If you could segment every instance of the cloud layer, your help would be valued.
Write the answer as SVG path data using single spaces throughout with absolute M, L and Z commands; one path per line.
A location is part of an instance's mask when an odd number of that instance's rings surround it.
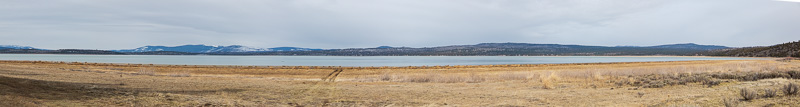
M 146 0 L 124 1 L 102 0 L 69 0 L 47 1 L 6 0 L 0 3 L 0 44 L 25 45 L 49 49 L 66 48 L 111 49 L 133 48 L 146 45 L 172 45 L 195 44 L 220 45 L 241 45 L 259 47 L 293 46 L 319 48 L 373 47 L 383 45 L 416 47 L 499 42 L 552 43 L 612 46 L 623 45 L 654 45 L 676 43 L 692 43 L 734 46 L 760 46 L 800 40 L 800 3 L 765 0 L 577 0 L 426 0 L 422 1 L 406 0 L 209 0 Z

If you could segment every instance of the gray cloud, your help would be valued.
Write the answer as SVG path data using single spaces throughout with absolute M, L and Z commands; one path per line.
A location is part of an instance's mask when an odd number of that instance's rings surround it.
M 254 0 L 221 1 L 217 0 L 172 0 L 166 1 L 146 0 L 124 1 L 94 0 L 66 0 L 41 2 L 18 0 L 0 1 L 0 44 L 25 45 L 50 49 L 65 48 L 111 49 L 132 48 L 145 45 L 181 45 L 185 44 L 240 45 L 262 47 L 292 46 L 322 48 L 372 47 L 382 45 L 419 47 L 494 42 L 551 43 L 612 46 L 623 45 L 654 45 L 674 43 L 692 43 L 734 46 L 760 46 L 799 40 L 800 16 L 800 3 L 763 0 L 578 0 L 433 0 L 422 1 L 402 0 Z

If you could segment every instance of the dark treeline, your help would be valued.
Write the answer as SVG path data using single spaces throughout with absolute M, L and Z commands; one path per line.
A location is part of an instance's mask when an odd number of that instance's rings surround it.
M 763 47 L 753 47 L 737 48 L 729 49 L 715 50 L 707 53 L 710 55 L 715 56 L 727 56 L 750 57 L 800 57 L 800 41 L 794 41 L 796 42 L 792 42 L 775 45 L 771 46 Z
M 197 55 L 197 53 L 174 52 L 167 51 L 147 52 L 118 52 L 103 50 L 97 50 L 75 49 L 67 49 L 51 50 L 29 49 L 0 49 L 0 53 L 13 54 L 84 54 L 105 55 Z
M 49 50 L 29 49 L 0 49 L 0 53 L 20 54 L 97 54 L 116 55 L 123 55 L 126 53 L 112 52 L 114 51 L 96 50 L 74 49 L 69 49 Z
M 632 55 L 700 55 L 695 53 L 705 52 L 705 50 L 668 49 L 640 48 L 606 48 L 599 47 L 595 48 L 586 48 L 576 49 L 564 48 L 542 49 L 526 49 L 504 48 L 478 48 L 456 49 L 417 48 L 411 49 L 399 49 L 395 48 L 385 49 L 345 49 L 333 50 L 311 51 L 299 51 L 277 52 L 264 52 L 242 53 L 209 53 L 212 55 L 296 55 L 319 56 L 609 56 Z
M 608 56 L 631 55 L 700 55 L 709 49 L 701 45 L 693 47 L 616 47 L 594 46 L 570 45 L 546 44 L 508 43 L 484 43 L 475 45 L 463 45 L 423 48 L 410 48 L 406 47 L 392 48 L 369 48 L 347 49 L 340 49 L 313 51 L 293 51 L 271 52 L 230 53 L 209 53 L 215 55 L 301 55 L 324 56 Z M 676 46 L 687 45 L 681 44 Z

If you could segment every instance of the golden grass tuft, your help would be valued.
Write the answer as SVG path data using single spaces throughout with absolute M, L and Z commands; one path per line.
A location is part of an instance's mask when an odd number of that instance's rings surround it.
M 522 80 L 525 82 L 527 82 L 529 80 L 534 79 L 532 78 L 538 76 L 538 74 L 537 73 L 527 72 L 505 72 L 507 73 L 502 73 L 497 76 L 498 77 L 493 79 L 500 81 L 518 80 Z
M 561 78 L 554 72 L 550 72 L 547 76 L 541 77 L 540 81 L 542 84 L 544 89 L 555 89 L 557 84 L 557 81 Z

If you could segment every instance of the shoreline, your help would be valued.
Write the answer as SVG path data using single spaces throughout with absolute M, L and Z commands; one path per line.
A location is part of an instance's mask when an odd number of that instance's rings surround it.
M 732 60 L 698 60 L 676 61 L 652 61 L 630 62 L 604 62 L 582 63 L 562 63 L 540 64 L 506 64 L 484 65 L 445 65 L 423 66 L 271 66 L 249 65 L 189 65 L 167 64 L 148 64 L 126 63 L 110 63 L 88 62 L 79 62 L 57 61 L 42 61 L 20 60 L 0 60 L 0 63 L 22 63 L 45 64 L 57 64 L 80 65 L 114 66 L 135 67 L 171 67 L 194 68 L 214 68 L 218 67 L 231 68 L 254 68 L 277 69 L 441 69 L 464 68 L 498 67 L 529 67 L 552 66 L 563 66 L 586 65 L 601 65 L 624 64 L 636 64 L 659 63 L 684 62 L 691 62 L 714 61 L 742 61 L 765 60 L 774 60 L 777 58 L 772 58 L 768 59 L 763 59 Z

